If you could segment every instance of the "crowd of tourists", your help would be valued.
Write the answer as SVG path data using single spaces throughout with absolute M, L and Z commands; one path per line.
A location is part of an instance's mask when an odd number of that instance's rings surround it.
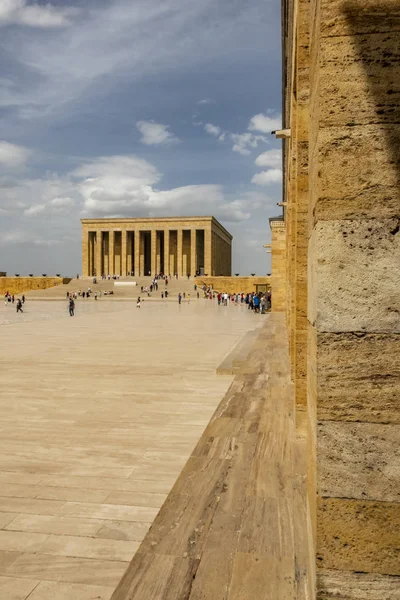
M 83 290 L 68 292 L 66 294 L 67 299 L 73 298 L 75 300 L 79 297 L 85 298 L 89 298 L 93 296 L 95 300 L 102 297 L 102 295 L 113 295 L 114 291 L 113 290 L 109 291 L 105 291 L 99 290 L 98 292 L 96 291 L 93 292 L 89 286 L 87 290 L 88 291 Z
M 227 306 L 231 304 L 237 306 L 242 305 L 253 311 L 255 313 L 259 313 L 263 314 L 271 309 L 271 292 L 269 291 L 265 293 L 259 292 L 258 293 L 254 292 L 245 294 L 244 292 L 239 293 L 229 294 L 226 292 L 216 292 L 212 286 L 208 286 L 203 285 L 202 288 L 203 298 L 212 300 L 216 299 L 219 307 L 220 305 Z M 195 291 L 198 289 L 195 283 L 194 287 Z M 199 297 L 199 293 L 197 291 L 197 297 Z
M 16 307 L 16 312 L 19 313 L 23 313 L 23 309 L 22 307 L 25 303 L 25 294 L 24 296 L 23 294 L 21 298 L 16 298 L 14 294 L 10 294 L 7 290 L 4 297 L 6 306 L 11 305 L 15 305 Z

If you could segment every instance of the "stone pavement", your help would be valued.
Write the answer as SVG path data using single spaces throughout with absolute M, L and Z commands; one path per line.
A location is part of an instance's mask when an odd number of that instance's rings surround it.
M 290 376 L 289 356 L 283 316 L 275 313 L 270 317 L 254 342 L 247 361 L 242 365 L 194 450 L 112 597 L 118 600 L 311 600 L 312 571 L 309 567 L 307 540 L 306 481 L 306 440 L 296 438 L 294 396 Z
M 66 302 L 27 302 L 24 315 L 17 315 L 14 308 L 0 304 L 1 340 L 0 417 L 0 598 L 13 600 L 72 600 L 109 599 L 233 378 L 217 377 L 215 368 L 248 331 L 265 322 L 264 317 L 252 314 L 243 307 L 218 307 L 206 300 L 180 306 L 176 303 L 149 303 L 139 310 L 133 302 L 85 302 L 77 301 L 77 316 L 68 317 Z

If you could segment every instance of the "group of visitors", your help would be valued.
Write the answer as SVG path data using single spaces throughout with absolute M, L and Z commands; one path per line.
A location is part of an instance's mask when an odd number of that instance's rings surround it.
M 181 304 L 183 299 L 185 300 L 187 295 L 187 298 L 189 305 L 190 303 L 190 299 L 191 299 L 190 294 L 189 292 L 186 296 L 186 292 L 179 292 L 178 295 L 178 304 Z
M 265 294 L 247 294 L 245 301 L 247 305 L 249 310 L 253 310 L 254 313 L 258 313 L 265 314 L 266 311 L 271 309 L 271 293 L 269 292 Z
M 118 280 L 120 279 L 120 275 L 113 275 L 107 274 L 109 275 L 103 274 L 102 273 L 101 279 L 104 280 Z M 93 283 L 97 283 L 97 279 L 95 277 L 93 280 Z
M 67 292 L 66 295 L 67 299 L 71 298 L 75 300 L 79 297 L 85 298 L 89 298 L 93 295 L 94 299 L 97 300 L 97 299 L 102 297 L 102 294 L 107 295 L 111 295 L 115 292 L 111 291 L 106 291 L 102 292 L 101 290 L 97 292 L 98 291 L 92 292 L 92 291 L 90 287 L 88 287 L 87 291 L 82 290 L 70 292 Z
M 214 292 L 211 286 L 207 288 L 203 286 L 203 298 L 213 299 L 216 298 L 219 305 L 227 306 L 231 303 L 236 306 L 241 305 L 246 305 L 248 309 L 253 311 L 255 313 L 265 314 L 265 312 L 271 309 L 271 292 L 261 293 L 239 293 L 229 294 L 225 292 Z
M 22 308 L 23 304 L 25 304 L 25 297 L 26 296 L 22 295 L 22 298 L 18 298 L 16 299 L 14 294 L 11 294 L 7 291 L 4 296 L 5 300 L 5 305 L 14 305 L 16 302 L 16 312 L 19 313 L 23 313 L 23 309 Z

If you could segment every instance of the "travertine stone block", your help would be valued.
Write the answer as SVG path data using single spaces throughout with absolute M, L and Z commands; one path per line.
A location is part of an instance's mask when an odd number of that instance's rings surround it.
M 54 287 L 70 281 L 70 278 L 54 277 L 0 277 L 0 296 L 3 296 L 7 291 L 11 294 L 21 294 L 28 291 L 45 289 Z
M 319 131 L 317 155 L 313 155 L 310 173 L 310 210 L 314 217 L 314 223 L 318 220 L 362 218 L 383 218 L 399 216 L 399 200 L 397 158 L 400 152 L 400 124 L 386 125 L 381 124 L 350 127 L 326 127 Z
M 361 221 L 320 221 L 314 229 L 310 246 L 313 252 L 311 286 L 316 293 L 311 294 L 313 301 L 309 302 L 308 317 L 311 322 L 316 324 L 319 331 L 332 332 L 354 331 L 385 332 L 400 332 L 400 299 L 399 295 L 400 281 L 400 236 L 398 219 L 369 219 Z
M 317 445 L 318 461 L 318 492 L 321 496 L 332 497 L 400 502 L 400 489 L 398 479 L 398 475 L 400 471 L 400 452 L 398 443 L 400 438 L 400 425 L 394 424 L 389 425 L 372 423 L 351 423 L 327 421 L 320 421 L 318 425 L 318 441 Z
M 356 573 L 348 571 L 341 571 L 320 569 L 317 576 L 318 580 L 318 600 L 400 600 L 400 578 L 396 577 L 376 574 L 360 573 Z
M 320 80 L 320 126 L 389 123 L 400 123 L 400 76 L 399 45 L 394 36 L 388 36 L 386 32 L 367 36 L 335 37 L 325 39 L 321 45 L 320 64 L 321 69 Z M 381 68 L 384 56 L 385 69 Z
M 333 420 L 382 422 L 400 423 L 398 392 L 400 383 L 400 334 L 387 334 L 319 333 L 318 341 L 318 419 Z
M 397 0 L 353 0 L 350 2 L 347 0 L 321 0 L 321 37 L 361 34 L 382 33 L 391 33 L 400 32 L 398 4 Z
M 399 551 L 398 547 L 400 524 L 400 503 L 355 500 L 351 499 L 318 498 L 317 559 L 319 567 L 331 569 L 368 572 L 389 575 L 400 575 Z
M 313 533 L 313 542 L 316 543 L 316 451 L 317 427 L 317 330 L 310 323 L 308 326 L 307 349 L 307 414 L 308 418 L 307 429 L 307 454 L 308 458 L 307 467 L 307 493 L 310 510 L 311 521 Z

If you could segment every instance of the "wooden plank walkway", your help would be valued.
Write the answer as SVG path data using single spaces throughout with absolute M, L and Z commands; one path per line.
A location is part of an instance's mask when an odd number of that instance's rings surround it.
M 289 373 L 288 351 L 283 316 L 276 314 L 271 316 L 261 331 L 243 365 L 210 422 L 113 595 L 112 600 L 288 600 L 307 598 L 305 480 L 305 442 L 295 438 L 295 415 L 293 394 Z

